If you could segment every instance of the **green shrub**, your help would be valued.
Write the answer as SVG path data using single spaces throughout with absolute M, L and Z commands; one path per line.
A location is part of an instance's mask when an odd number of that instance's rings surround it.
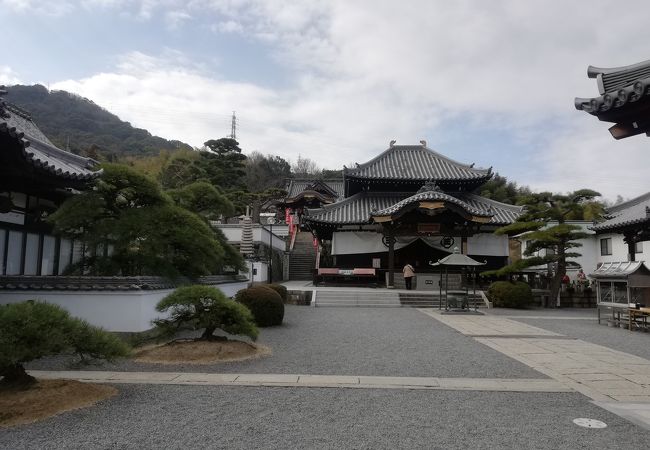
M 0 306 L 0 375 L 4 377 L 4 383 L 30 385 L 36 380 L 26 373 L 23 364 L 42 357 L 72 351 L 83 357 L 110 359 L 128 355 L 129 347 L 115 336 L 76 318 L 72 318 L 66 310 L 56 305 L 30 300 L 28 301 Z
M 489 286 L 487 294 L 488 297 L 495 307 L 516 308 L 524 308 L 528 306 L 532 303 L 533 299 L 531 288 L 527 283 L 523 282 L 496 281 Z
M 236 296 L 236 301 L 246 306 L 252 313 L 258 326 L 262 327 L 278 325 L 281 325 L 284 315 L 284 305 L 282 299 L 278 293 L 270 287 L 262 285 L 240 290 Z
M 253 315 L 246 307 L 229 299 L 218 288 L 202 285 L 193 285 L 178 288 L 159 302 L 155 308 L 160 312 L 169 312 L 169 318 L 156 320 L 152 323 L 164 333 L 170 335 L 181 329 L 204 330 L 201 339 L 209 340 L 213 338 L 215 330 L 220 329 L 230 334 L 247 336 L 254 340 L 257 338 L 259 332 L 254 322 Z
M 285 305 L 287 303 L 288 295 L 287 289 L 285 286 L 278 284 L 269 284 L 265 285 L 262 286 L 264 286 L 272 289 L 279 294 L 282 300 Z
M 75 323 L 74 329 L 69 336 L 70 342 L 74 351 L 80 358 L 83 362 L 88 356 L 92 359 L 103 359 L 112 360 L 118 357 L 125 356 L 130 353 L 129 345 L 124 341 L 115 335 L 93 326 L 83 320 L 76 318 L 72 319 Z

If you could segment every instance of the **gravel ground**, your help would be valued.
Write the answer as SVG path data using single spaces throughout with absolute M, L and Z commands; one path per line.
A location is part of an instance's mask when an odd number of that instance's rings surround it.
M 484 378 L 546 378 L 546 376 L 475 341 L 412 308 L 316 308 L 287 305 L 283 326 L 262 329 L 258 342 L 270 346 L 273 352 L 271 356 L 247 361 L 209 365 L 166 365 L 137 363 L 130 361 L 88 367 L 97 370 L 152 371 L 182 371 L 236 373 L 323 374 L 334 375 L 471 377 Z M 32 363 L 29 367 L 33 369 L 53 370 L 66 368 L 61 359 L 49 359 Z
M 263 449 L 311 448 L 326 449 L 383 449 L 406 448 L 483 449 L 616 449 L 647 448 L 650 432 L 595 406 L 579 394 L 500 393 L 496 392 L 261 388 L 186 386 L 121 385 L 119 395 L 96 406 L 66 413 L 39 423 L 3 430 L 0 434 L 0 448 L 13 449 L 182 449 L 186 448 Z M 585 429 L 572 424 L 572 420 L 579 417 L 598 419 L 609 424 L 606 429 Z
M 547 319 L 532 319 L 516 318 L 517 321 L 569 336 L 575 338 L 648 359 L 650 360 L 650 332 L 635 331 L 631 332 L 626 329 L 609 327 L 604 324 L 598 324 L 597 321 L 585 320 L 555 320 L 551 318 Z

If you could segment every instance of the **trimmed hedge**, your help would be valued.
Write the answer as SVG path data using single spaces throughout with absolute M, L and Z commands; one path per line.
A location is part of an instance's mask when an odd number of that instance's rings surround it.
M 495 307 L 514 308 L 525 308 L 534 302 L 531 288 L 527 283 L 523 282 L 496 281 L 491 284 L 488 289 L 487 294 L 488 297 Z
M 273 289 L 265 285 L 261 285 L 241 290 L 235 296 L 236 301 L 246 306 L 252 313 L 255 321 L 259 327 L 281 325 L 284 315 L 284 305 L 281 296 Z
M 285 286 L 278 284 L 268 284 L 262 286 L 270 288 L 272 289 L 279 294 L 282 300 L 285 305 L 287 303 L 288 295 L 287 289 Z

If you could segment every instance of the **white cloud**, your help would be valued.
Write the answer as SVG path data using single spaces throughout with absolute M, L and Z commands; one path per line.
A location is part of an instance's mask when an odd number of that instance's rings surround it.
M 145 19 L 160 10 L 172 15 L 176 10 L 210 22 L 212 30 L 240 34 L 248 39 L 260 40 L 293 77 L 281 91 L 223 79 L 223 74 L 208 74 L 188 63 L 134 53 L 113 71 L 57 85 L 80 92 L 137 124 L 159 134 L 200 144 L 203 140 L 227 133 L 227 129 L 218 125 L 229 110 L 237 110 L 242 123 L 241 138 L 245 148 L 295 157 L 299 153 L 330 167 L 363 160 L 383 149 L 391 138 L 410 143 L 425 137 L 432 147 L 448 131 L 439 124 L 452 120 L 466 125 L 467 140 L 480 139 L 479 129 L 499 130 L 516 144 L 509 158 L 518 169 L 514 178 L 519 182 L 558 191 L 587 186 L 602 190 L 605 195 L 640 193 L 650 186 L 642 175 L 629 175 L 631 163 L 639 173 L 650 162 L 643 149 L 648 139 L 637 137 L 616 143 L 606 131 L 607 125 L 573 108 L 573 97 L 597 95 L 596 83 L 585 76 L 588 64 L 615 66 L 633 63 L 649 58 L 646 42 L 650 39 L 646 18 L 650 8 L 646 1 L 634 0 L 612 15 L 609 0 L 567 2 L 562 0 L 496 0 L 492 2 L 427 0 L 403 2 L 388 0 L 346 1 L 235 0 L 153 1 L 147 0 L 133 5 Z M 155 111 L 178 111 L 175 124 Z M 116 5 L 120 0 L 86 0 Z M 453 147 L 438 149 L 455 158 Z
M 179 10 L 175 10 L 173 11 L 168 11 L 165 15 L 165 21 L 169 29 L 177 29 L 186 22 L 192 18 L 190 14 L 185 11 Z
M 12 85 L 21 83 L 19 76 L 11 67 L 7 66 L 0 65 L 0 85 Z
M 47 1 L 33 0 L 0 0 L 0 9 L 5 8 L 12 11 L 20 13 L 37 14 L 56 17 L 65 15 L 74 10 L 74 5 L 72 2 L 65 0 Z
M 239 33 L 243 32 L 244 28 L 240 23 L 233 20 L 227 20 L 229 21 L 224 21 L 216 23 L 212 26 L 212 30 L 216 32 L 227 33 Z

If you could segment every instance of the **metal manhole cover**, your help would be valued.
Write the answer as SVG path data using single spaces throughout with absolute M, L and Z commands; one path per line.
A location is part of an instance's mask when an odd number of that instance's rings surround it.
M 577 418 L 573 420 L 573 423 L 579 426 L 589 428 L 606 428 L 607 424 L 601 421 L 593 419 L 585 418 Z

